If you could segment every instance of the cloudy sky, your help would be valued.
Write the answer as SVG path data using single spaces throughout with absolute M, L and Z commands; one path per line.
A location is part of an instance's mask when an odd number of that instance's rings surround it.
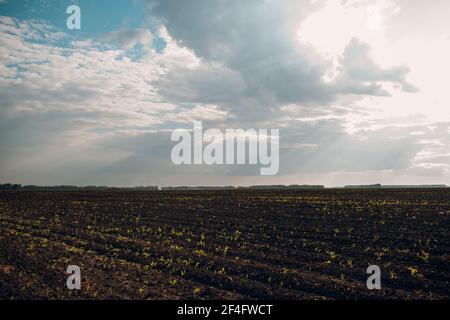
M 58 184 L 127 186 L 152 185 L 324 184 L 330 186 L 377 183 L 392 184 L 450 184 L 450 1 L 446 0 L 213 0 L 150 0 L 118 1 L 96 0 L 63 1 L 59 0 L 0 0 L 0 181 L 27 184 L 54 185 Z M 254 166 L 174 166 L 170 159 L 172 129 L 192 128 L 194 120 L 202 120 L 204 128 L 280 128 L 280 170 L 277 176 L 261 177 Z M 66 8 L 73 3 L 79 4 L 81 11 L 81 30 L 68 30 Z

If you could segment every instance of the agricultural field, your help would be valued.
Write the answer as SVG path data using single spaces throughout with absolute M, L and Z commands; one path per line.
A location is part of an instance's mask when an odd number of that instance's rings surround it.
M 327 189 L 318 190 L 150 191 L 98 191 L 50 192 L 8 191 L 0 192 L 0 299 L 449 299 L 450 261 L 450 189 L 401 189 L 361 190 Z M 80 290 L 67 290 L 67 265 L 78 265 L 81 269 L 82 286 Z M 368 265 L 377 265 L 381 268 L 382 290 L 367 290 Z

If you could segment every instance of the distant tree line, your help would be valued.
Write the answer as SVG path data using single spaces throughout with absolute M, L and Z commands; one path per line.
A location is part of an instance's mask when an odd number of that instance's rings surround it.
M 123 191 L 131 190 L 144 191 L 154 191 L 159 190 L 157 186 L 150 186 L 128 187 L 118 187 L 96 186 L 86 186 L 84 187 L 67 185 L 53 186 L 47 186 L 27 185 L 23 186 L 20 184 L 15 184 L 8 183 L 4 184 L 0 184 L 0 190 L 11 190 L 34 191 L 98 191 L 105 190 L 116 191 L 114 190 Z
M 7 184 L 0 184 L 0 190 L 12 190 L 35 191 L 99 191 L 103 190 L 114 191 L 155 191 L 159 190 L 166 191 L 201 190 L 269 190 L 278 189 L 282 190 L 287 189 L 324 189 L 324 185 L 270 185 L 240 186 L 188 186 L 168 187 L 148 186 L 126 187 L 91 186 L 84 186 L 84 187 L 68 185 L 52 186 L 48 186 L 26 185 L 6 183 Z
M 104 190 L 111 191 L 173 191 L 200 190 L 281 190 L 316 190 L 325 189 L 326 187 L 322 185 L 265 185 L 243 186 L 186 186 L 168 187 L 148 186 L 126 187 L 91 186 L 83 186 L 85 187 L 67 185 L 53 186 L 45 186 L 27 185 L 23 186 L 20 184 L 4 183 L 6 184 L 0 184 L 0 190 L 44 191 L 100 191 Z M 374 184 L 372 185 L 348 185 L 340 188 L 349 189 L 371 189 L 394 188 L 400 189 L 405 188 L 449 188 L 445 185 L 388 185 Z
M 371 185 L 348 185 L 343 188 L 350 189 L 383 189 L 381 188 L 390 189 L 412 189 L 417 188 L 415 189 L 422 188 L 448 188 L 447 185 L 443 184 L 427 185 L 390 185 L 375 184 Z
M 173 190 L 177 191 L 182 190 L 180 191 L 187 190 L 283 190 L 290 189 L 288 190 L 305 189 L 322 189 L 326 188 L 322 185 L 256 185 L 252 186 L 237 186 L 239 187 L 231 186 L 190 186 L 168 187 L 162 187 L 161 190 L 165 191 L 169 191 Z
M 325 189 L 325 186 L 321 185 L 253 185 L 255 186 L 243 187 L 238 187 L 238 189 L 242 189 L 263 190 L 287 190 L 285 189 L 291 190 L 295 190 L 302 189 L 300 190 L 307 189 L 307 190 L 314 189 Z
M 8 183 L 4 184 L 0 184 L 0 190 L 18 190 L 22 189 L 22 185 L 20 184 L 15 184 Z

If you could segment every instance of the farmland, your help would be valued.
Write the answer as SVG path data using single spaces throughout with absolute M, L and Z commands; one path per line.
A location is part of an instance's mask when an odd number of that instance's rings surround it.
M 0 299 L 283 299 L 449 299 L 450 261 L 450 189 L 400 189 L 360 190 L 328 189 L 323 190 L 145 191 L 94 191 L 52 192 L 0 191 Z M 368 290 L 366 286 L 368 265 L 379 265 L 382 273 L 382 290 Z M 67 265 L 77 265 L 81 268 L 82 290 L 67 290 Z

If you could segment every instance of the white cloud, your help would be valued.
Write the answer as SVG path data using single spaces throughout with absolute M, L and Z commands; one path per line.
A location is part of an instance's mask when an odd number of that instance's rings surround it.
M 125 49 L 130 49 L 136 46 L 136 45 L 151 46 L 154 37 L 150 31 L 146 29 L 122 29 L 120 30 L 112 31 L 105 34 L 101 36 L 98 40 L 109 44 L 116 45 L 120 48 Z

